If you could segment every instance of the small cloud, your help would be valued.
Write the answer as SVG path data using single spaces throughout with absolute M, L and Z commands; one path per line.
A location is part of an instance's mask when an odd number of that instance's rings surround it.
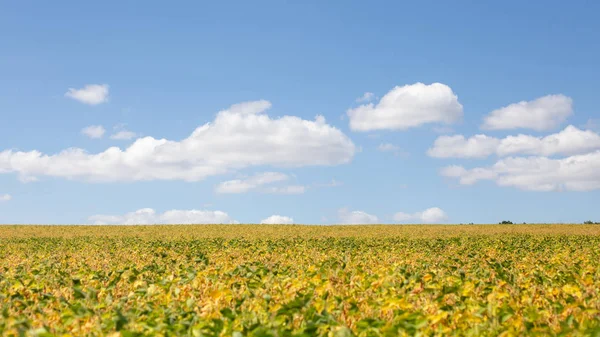
M 123 123 L 120 123 L 113 126 L 114 133 L 110 136 L 111 139 L 116 140 L 129 140 L 139 136 L 137 133 L 127 130 L 126 127 L 127 124 Z
M 277 194 L 304 194 L 307 188 L 305 186 L 299 185 L 287 185 L 289 186 L 275 187 L 270 187 L 263 190 L 264 193 Z
M 83 128 L 81 131 L 82 134 L 92 139 L 97 139 L 102 138 L 106 131 L 103 126 L 99 125 L 93 125 Z
M 236 179 L 223 182 L 216 186 L 215 191 L 220 194 L 237 194 L 249 192 L 255 190 L 263 193 L 276 194 L 301 194 L 306 191 L 307 187 L 300 185 L 294 185 L 274 186 L 264 187 L 267 185 L 271 185 L 285 181 L 287 181 L 291 178 L 285 174 L 277 172 L 265 172 L 243 179 Z
M 396 156 L 402 155 L 403 156 L 408 156 L 408 152 L 401 150 L 401 148 L 395 145 L 388 143 L 382 143 L 377 147 L 378 151 L 383 152 L 388 152 L 392 153 Z
M 234 194 L 245 193 L 258 188 L 264 185 L 273 184 L 273 183 L 285 181 L 289 179 L 289 176 L 285 174 L 277 172 L 264 172 L 262 173 L 258 173 L 251 177 L 244 179 L 238 179 L 226 181 L 219 184 L 215 189 L 216 192 L 222 194 Z
M 482 134 L 479 134 L 466 139 L 463 135 L 455 135 L 451 136 L 443 135 L 438 137 L 435 141 L 433 146 L 427 152 L 428 156 L 436 158 L 449 158 L 453 157 L 466 158 L 484 158 L 494 153 L 500 144 L 500 140 L 494 137 L 490 137 Z
M 539 131 L 549 130 L 557 127 L 565 121 L 569 116 L 573 114 L 573 100 L 565 95 L 560 94 L 556 95 L 549 95 L 535 99 L 531 101 L 522 101 L 494 110 L 484 118 L 484 122 L 481 126 L 482 129 L 491 130 L 503 130 L 523 128 L 527 128 Z
M 422 83 L 416 83 L 411 85 L 397 86 L 393 88 L 376 102 L 367 103 L 347 110 L 350 124 L 350 129 L 354 131 L 365 132 L 377 130 L 405 130 L 432 123 L 441 123 L 448 124 L 460 121 L 463 115 L 463 106 L 459 103 L 458 98 L 450 87 L 441 83 L 426 84 Z
M 417 212 L 412 214 L 407 213 L 399 212 L 394 215 L 394 221 L 402 223 L 407 223 L 411 222 L 431 224 L 432 223 L 442 223 L 447 222 L 448 218 L 445 212 L 441 209 L 437 207 L 433 207 L 425 210 L 421 212 Z
M 134 138 L 138 135 L 136 133 L 131 131 L 126 130 L 122 130 L 115 133 L 110 136 L 110 139 L 117 140 L 129 140 Z
M 365 92 L 362 96 L 356 99 L 356 102 L 360 103 L 363 102 L 368 102 L 374 99 L 375 97 L 374 93 L 370 92 Z
M 338 211 L 338 215 L 341 224 L 374 224 L 380 222 L 377 216 L 369 214 L 365 212 L 361 211 L 350 211 L 345 208 L 343 208 Z
M 294 222 L 293 218 L 285 216 L 277 215 L 273 215 L 263 220 L 259 223 L 264 224 L 293 224 Z
M 399 150 L 400 149 L 398 146 L 388 143 L 383 143 L 378 146 L 378 151 L 385 152 L 395 152 Z
M 8 194 L 2 194 L 4 195 L 0 195 L 0 202 L 6 202 L 11 200 L 12 198 L 12 196 Z
M 100 84 L 88 84 L 81 89 L 69 88 L 67 92 L 65 93 L 65 97 L 71 98 L 85 104 L 92 105 L 97 105 L 108 101 L 109 90 L 109 86 L 106 84 L 98 85 Z

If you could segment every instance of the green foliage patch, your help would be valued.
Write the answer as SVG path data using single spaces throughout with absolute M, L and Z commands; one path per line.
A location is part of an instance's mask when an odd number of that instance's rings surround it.
M 537 235 L 518 233 L 498 235 L 472 234 L 468 235 L 388 236 L 304 237 L 291 233 L 288 237 L 266 238 L 261 237 L 199 238 L 193 236 L 174 238 L 122 236 L 11 237 L 0 240 L 0 330 L 3 335 L 26 336 L 382 336 L 513 336 L 528 335 L 551 336 L 600 336 L 600 235 Z M 202 226 L 188 227 L 200 231 Z M 370 229 L 355 227 L 352 231 Z

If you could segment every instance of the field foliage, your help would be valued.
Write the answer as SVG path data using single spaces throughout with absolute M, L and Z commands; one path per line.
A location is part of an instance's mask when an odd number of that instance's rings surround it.
M 451 335 L 470 336 L 600 336 L 600 225 L 421 226 L 235 226 L 0 226 L 0 330 L 3 335 L 25 336 L 104 335 L 125 336 L 417 336 Z

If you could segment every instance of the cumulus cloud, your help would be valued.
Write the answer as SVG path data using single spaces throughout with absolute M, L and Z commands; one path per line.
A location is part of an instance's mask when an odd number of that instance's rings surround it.
M 253 166 L 297 167 L 306 166 L 331 166 L 350 162 L 357 150 L 352 141 L 338 129 L 327 124 L 322 116 L 318 116 L 314 121 L 306 120 L 293 116 L 271 118 L 264 113 L 272 104 L 263 100 L 238 104 L 219 112 L 213 122 L 200 126 L 188 137 L 180 141 L 147 137 L 139 138 L 124 150 L 118 147 L 111 147 L 101 153 L 91 154 L 80 148 L 70 148 L 55 154 L 44 154 L 36 150 L 27 152 L 8 150 L 0 152 L 0 173 L 16 173 L 23 177 L 48 176 L 99 182 L 114 181 L 173 180 L 198 181 L 210 176 L 226 173 Z
M 103 103 L 108 101 L 109 90 L 109 86 L 106 84 L 98 85 L 100 84 L 90 84 L 85 86 L 81 89 L 69 88 L 67 92 L 65 93 L 65 97 L 71 98 L 85 104 L 91 105 L 95 105 Z
M 2 194 L 4 195 L 0 195 L 0 202 L 6 202 L 11 200 L 12 198 L 12 196 L 8 194 Z
M 448 218 L 445 212 L 441 209 L 437 207 L 433 207 L 425 210 L 421 212 L 411 213 L 413 214 L 407 213 L 399 212 L 394 215 L 394 221 L 401 223 L 425 223 L 429 224 L 436 223 L 442 223 L 447 222 Z
M 459 165 L 452 165 L 443 168 L 440 172 L 442 176 L 460 178 L 460 184 L 467 185 L 471 185 L 475 183 L 480 180 L 489 180 L 497 178 L 497 173 L 492 170 L 485 168 L 476 168 L 468 170 L 463 167 Z
M 526 154 L 548 156 L 559 154 L 568 155 L 585 153 L 600 148 L 600 135 L 590 130 L 581 130 L 571 125 L 560 132 L 543 137 L 537 137 L 525 135 L 509 136 L 503 139 L 500 144 L 498 150 L 498 155 L 502 156 L 519 153 Z
M 263 173 L 259 173 L 251 177 L 244 179 L 238 179 L 226 181 L 219 184 L 215 189 L 216 193 L 227 194 L 234 194 L 245 193 L 251 190 L 253 190 L 265 185 L 288 180 L 289 176 L 285 174 L 276 172 L 265 172 Z
M 539 131 L 552 129 L 557 127 L 565 121 L 573 112 L 572 103 L 572 98 L 559 94 L 541 97 L 531 101 L 521 101 L 493 111 L 484 118 L 484 122 L 481 128 L 492 130 L 508 129 L 527 128 Z
M 153 209 L 149 208 L 145 208 L 122 215 L 93 215 L 87 219 L 92 223 L 100 225 L 103 224 L 122 224 L 126 225 L 145 224 L 232 224 L 239 223 L 231 218 L 227 213 L 220 211 L 194 210 L 170 210 L 163 213 L 158 213 Z
M 457 178 L 462 185 L 471 185 L 481 180 L 488 180 L 495 181 L 498 186 L 509 186 L 525 190 L 540 191 L 560 191 L 564 190 L 577 191 L 587 191 L 600 189 L 600 150 L 595 152 L 558 159 L 537 156 L 529 157 L 511 157 L 500 160 L 490 167 L 478 167 L 471 169 L 467 169 L 461 166 L 450 166 L 443 168 L 440 172 L 443 176 Z
M 125 129 L 126 125 L 127 124 L 121 123 L 116 125 L 113 127 L 114 133 L 109 137 L 114 140 L 130 140 L 136 137 L 138 137 L 138 134 L 129 130 Z
M 117 140 L 130 140 L 136 137 L 137 135 L 136 133 L 128 130 L 120 130 L 110 136 L 110 139 Z
M 338 210 L 338 216 L 341 224 L 375 224 L 379 222 L 379 220 L 377 216 L 369 214 L 365 212 L 361 211 L 350 211 L 345 208 Z
M 440 158 L 482 158 L 494 154 L 501 156 L 505 156 L 519 154 L 545 156 L 583 154 L 600 148 L 600 135 L 590 130 L 582 130 L 570 125 L 563 130 L 557 133 L 542 137 L 521 134 L 500 139 L 483 135 L 476 135 L 467 139 L 463 135 L 441 136 L 436 139 L 433 146 L 427 152 L 429 156 Z
M 93 125 L 83 128 L 81 131 L 82 134 L 87 136 L 88 137 L 93 139 L 97 139 L 102 138 L 106 131 L 103 126 L 99 125 Z
M 259 223 L 264 224 L 293 224 L 294 222 L 293 218 L 285 216 L 277 215 L 273 215 L 263 220 Z
M 460 158 L 480 158 L 488 156 L 495 152 L 500 142 L 497 138 L 489 137 L 485 135 L 476 135 L 467 139 L 462 135 L 454 135 L 452 136 L 441 136 L 436 139 L 432 148 L 427 151 L 427 154 L 432 157 L 441 158 L 449 158 L 453 157 Z
M 371 103 L 347 110 L 350 121 L 350 128 L 355 131 L 366 131 L 386 129 L 391 130 L 403 130 L 429 123 L 452 123 L 461 119 L 463 115 L 463 108 L 457 97 L 449 86 L 439 83 L 429 84 L 417 83 L 415 84 L 395 87 L 380 99 L 378 104 Z
M 356 102 L 368 102 L 374 99 L 375 96 L 374 93 L 370 92 L 365 92 L 362 96 L 356 99 Z

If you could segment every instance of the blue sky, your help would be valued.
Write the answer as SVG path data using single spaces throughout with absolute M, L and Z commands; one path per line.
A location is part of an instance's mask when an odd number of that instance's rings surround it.
M 173 5 L 162 2 L 128 3 L 114 1 L 54 3 L 21 1 L 0 3 L 0 29 L 3 33 L 0 61 L 0 223 L 225 222 L 353 223 L 358 222 L 397 223 L 417 222 L 492 223 L 507 219 L 520 222 L 577 222 L 600 219 L 600 151 L 600 115 L 596 93 L 600 86 L 599 3 L 591 1 L 504 2 L 448 2 L 336 1 L 184 2 Z

